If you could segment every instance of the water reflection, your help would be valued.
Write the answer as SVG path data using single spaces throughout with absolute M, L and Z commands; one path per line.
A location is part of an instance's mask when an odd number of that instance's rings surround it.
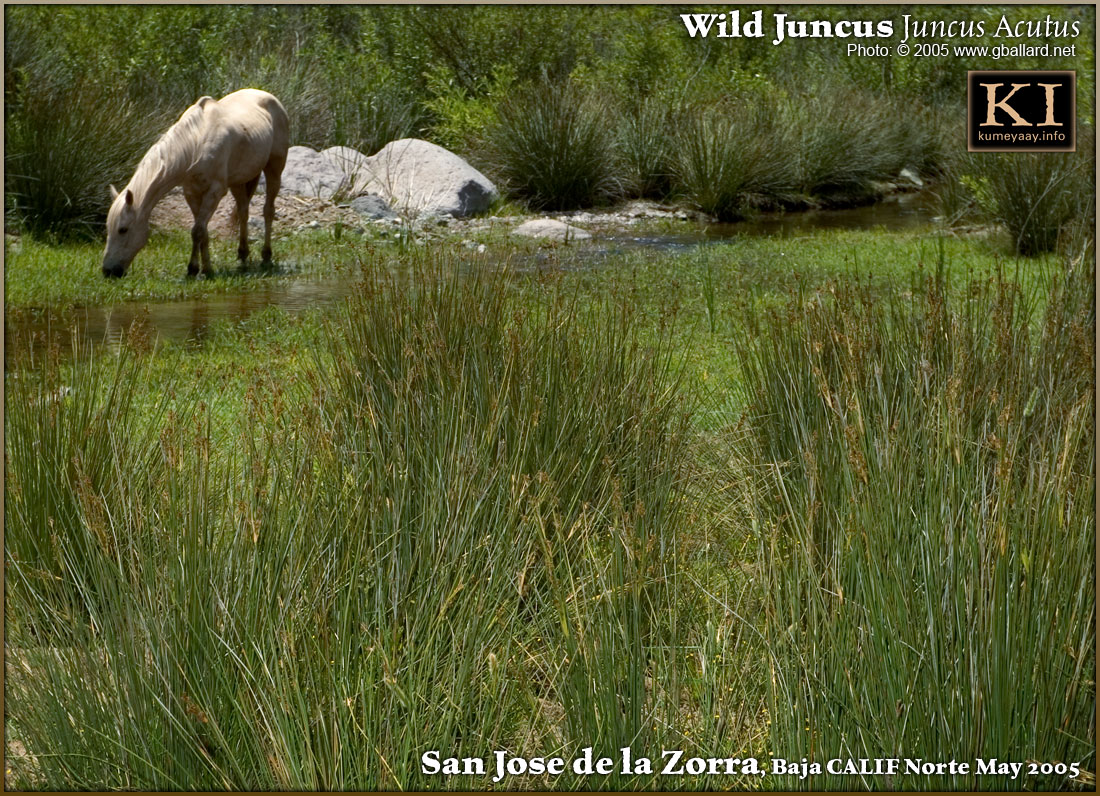
M 51 346 L 65 352 L 70 350 L 74 342 L 114 347 L 119 345 L 124 334 L 158 337 L 175 342 L 198 344 L 208 335 L 213 324 L 219 321 L 240 322 L 258 310 L 274 306 L 294 313 L 346 297 L 350 290 L 350 280 L 345 279 L 299 280 L 276 283 L 243 293 L 159 303 L 131 302 L 99 307 L 74 308 L 63 311 L 49 310 L 16 310 L 5 314 L 5 354 L 9 363 Z
M 710 225 L 696 232 L 651 236 L 611 236 L 611 240 L 626 248 L 638 247 L 668 250 L 681 250 L 709 242 L 718 242 L 739 236 L 790 237 L 827 229 L 846 230 L 867 230 L 881 228 L 892 231 L 913 230 L 926 227 L 932 223 L 936 214 L 934 198 L 926 193 L 895 194 L 878 203 L 857 208 L 812 210 L 788 213 L 763 214 L 753 219 L 741 222 Z

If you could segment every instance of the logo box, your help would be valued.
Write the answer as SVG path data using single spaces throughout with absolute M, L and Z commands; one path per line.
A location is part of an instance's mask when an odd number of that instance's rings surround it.
M 1076 75 L 1074 71 L 1040 71 L 969 71 L 967 81 L 968 110 L 967 115 L 968 152 L 1073 152 L 1076 148 L 1075 101 Z

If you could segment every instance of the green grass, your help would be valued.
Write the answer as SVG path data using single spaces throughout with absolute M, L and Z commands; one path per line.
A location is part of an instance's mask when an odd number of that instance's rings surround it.
M 155 232 L 122 279 L 105 279 L 102 274 L 102 246 L 90 243 L 48 244 L 29 236 L 5 240 L 5 302 L 8 310 L 38 308 L 64 309 L 69 306 L 89 306 L 134 301 L 167 301 L 260 289 L 292 278 L 339 274 L 372 251 L 376 241 L 371 237 L 346 235 L 336 242 L 330 232 L 309 233 L 274 239 L 275 266 L 267 271 L 254 262 L 242 271 L 236 259 L 235 243 L 215 238 L 210 241 L 215 277 L 207 279 L 187 278 L 186 267 L 191 248 L 190 235 L 183 231 Z
M 182 352 L 131 353 L 113 370 L 84 355 L 12 381 L 9 527 L 13 573 L 10 637 L 16 640 L 20 684 L 10 693 L 16 731 L 30 749 L 53 750 L 52 762 L 18 774 L 41 786 L 82 783 L 85 787 L 417 787 L 433 783 L 417 774 L 419 754 L 428 747 L 481 755 L 493 748 L 577 750 L 593 743 L 606 754 L 629 742 L 656 748 L 681 727 L 678 701 L 652 683 L 676 682 L 681 661 L 665 634 L 676 574 L 667 568 L 683 509 L 679 498 L 685 416 L 667 341 L 653 348 L 639 340 L 627 305 L 579 305 L 568 292 L 547 285 L 546 301 L 532 306 L 496 279 L 456 276 L 444 260 L 416 266 L 410 278 L 368 279 L 342 315 L 303 326 L 288 348 L 316 352 L 313 361 L 275 357 L 300 380 L 286 382 L 266 372 L 228 373 L 229 390 L 214 371 L 189 381 L 194 392 L 174 395 L 164 357 L 175 360 Z M 72 392 L 58 399 L 54 436 L 41 434 L 39 406 L 63 382 Z M 74 676 L 103 653 L 113 662 L 91 677 Z M 92 459 L 100 469 L 91 480 L 67 463 Z M 124 461 L 152 461 L 132 482 Z M 50 557 L 55 550 L 84 551 L 79 559 Z M 212 369 L 223 369 L 233 358 L 223 349 Z M 214 349 L 236 348 L 220 331 Z M 260 350 L 243 363 L 269 361 Z
M 970 642 L 996 652 L 989 610 L 1069 612 L 1057 631 L 1026 621 L 1011 639 L 1056 674 L 1068 653 L 1039 633 L 1081 629 L 1072 651 L 1086 671 L 1093 642 L 1064 584 L 1082 576 L 1087 526 L 1059 553 L 1040 545 L 1061 508 L 1073 529 L 1089 503 L 1083 442 L 1080 374 L 1091 334 L 1079 289 L 1061 290 L 1061 261 L 1008 258 L 1004 243 L 872 232 L 825 232 L 793 240 L 742 239 L 677 256 L 647 252 L 595 260 L 580 268 L 519 270 L 432 244 L 382 254 L 313 237 L 287 242 L 312 263 L 343 261 L 354 295 L 341 309 L 290 315 L 276 307 L 212 327 L 200 344 L 154 343 L 137 328 L 119 348 L 46 354 L 31 370 L 10 362 L 7 386 L 8 734 L 35 756 L 12 760 L 14 785 L 44 788 L 482 788 L 487 778 L 430 778 L 418 772 L 423 750 L 482 757 L 494 749 L 569 757 L 587 745 L 612 756 L 622 744 L 656 759 L 663 748 L 704 756 L 805 756 L 804 718 L 831 749 L 853 741 L 847 716 L 858 710 L 867 754 L 894 754 L 890 733 L 903 733 L 904 754 L 965 744 L 963 714 L 945 714 L 937 735 L 911 735 L 923 720 L 899 726 L 869 661 L 862 691 L 842 691 L 862 606 L 873 604 L 882 623 L 910 623 L 922 595 L 943 594 L 975 607 Z M 928 497 L 926 521 L 971 511 L 977 488 L 1000 500 L 989 431 L 1013 452 L 1022 502 L 980 511 L 965 529 L 1003 515 L 1016 546 L 1005 557 L 949 558 L 933 533 L 913 549 L 890 541 L 905 530 L 874 513 L 898 487 L 901 470 L 874 470 L 876 454 L 916 471 L 922 444 L 953 479 L 911 475 L 906 483 Z M 735 777 L 575 777 L 507 779 L 495 787 L 740 788 L 786 784 Z M 858 401 L 867 427 L 861 481 L 847 427 L 815 403 L 814 365 Z M 813 451 L 819 484 L 835 472 L 868 499 L 852 505 L 839 482 L 828 486 L 832 513 L 806 514 L 806 478 L 791 445 Z M 830 546 L 841 514 L 868 531 L 849 557 L 808 555 L 804 539 Z M 1058 736 L 1006 709 L 988 751 L 1021 750 L 1019 732 Z M 813 566 L 840 580 L 850 614 L 839 614 L 802 578 Z M 968 319 L 947 345 L 924 352 L 935 378 L 928 394 L 906 391 L 923 375 L 921 342 Z M 871 359 L 896 375 L 881 416 L 875 414 Z M 1004 673 L 974 679 L 981 688 L 1027 678 L 1001 653 Z M 537 252 L 496 240 L 494 254 L 528 265 Z M 820 353 L 802 335 L 806 328 L 844 335 Z M 923 664 L 887 647 L 879 655 L 925 678 Z M 939 273 L 951 287 L 938 304 L 923 280 Z M 787 616 L 805 609 L 829 619 L 788 628 Z M 923 693 L 910 701 L 915 716 L 940 709 Z M 1079 679 L 1072 723 L 1092 687 Z M 998 584 L 1027 582 L 1030 603 Z M 968 572 L 989 560 L 991 580 L 973 581 Z M 895 570 L 919 585 L 899 596 Z M 796 418 L 810 444 L 784 430 Z M 1035 747 L 1034 754 L 1074 753 L 1067 747 Z M 954 635 L 938 629 L 948 660 Z M 977 588 L 1002 600 L 983 608 Z M 998 581 L 999 566 L 1026 579 Z M 878 572 L 884 543 L 895 559 Z M 1053 678 L 1041 699 L 1070 682 Z M 28 294 L 17 269 L 8 284 Z M 572 248 L 548 252 L 568 264 Z M 912 422 L 890 430 L 901 410 Z

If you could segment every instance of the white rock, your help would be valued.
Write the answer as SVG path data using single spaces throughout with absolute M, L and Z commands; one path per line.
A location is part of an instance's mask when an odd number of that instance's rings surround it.
M 923 181 L 914 169 L 907 167 L 901 170 L 898 175 L 898 182 L 905 185 L 918 189 L 925 187 Z
M 356 176 L 355 191 L 378 193 L 389 201 L 391 205 L 411 215 L 431 214 L 464 217 L 486 211 L 499 194 L 492 182 L 457 155 L 432 143 L 418 139 L 402 139 L 388 144 L 374 156 L 365 159 L 364 169 Z
M 293 146 L 288 150 L 287 161 L 281 178 L 281 191 L 286 193 L 330 199 L 335 193 L 347 191 L 351 186 L 351 180 L 339 159 L 308 147 Z
M 525 222 L 514 229 L 512 233 L 520 236 L 532 238 L 559 241 L 587 240 L 591 238 L 591 234 L 584 230 L 554 219 L 542 218 Z

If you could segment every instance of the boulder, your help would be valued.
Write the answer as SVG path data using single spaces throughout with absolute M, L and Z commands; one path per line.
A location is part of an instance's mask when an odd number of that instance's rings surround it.
M 457 155 L 439 146 L 420 139 L 401 139 L 388 144 L 374 156 L 365 159 L 365 170 L 357 176 L 356 191 L 378 193 L 400 211 L 413 215 L 433 214 L 465 217 L 486 211 L 499 194 L 492 182 Z M 367 180 L 358 182 L 365 175 Z
M 530 238 L 558 241 L 570 241 L 591 239 L 591 234 L 584 230 L 554 219 L 540 218 L 525 222 L 514 229 L 512 234 Z
M 382 197 L 376 194 L 369 194 L 357 197 L 350 202 L 349 207 L 358 213 L 370 219 L 388 219 L 399 217 Z
M 282 178 L 282 190 L 292 194 L 329 199 L 338 194 L 354 197 L 373 193 L 389 204 L 388 211 L 396 210 L 411 216 L 429 215 L 463 217 L 484 212 L 499 195 L 493 183 L 457 155 L 432 143 L 418 139 L 402 139 L 388 144 L 374 156 L 368 157 L 350 147 L 334 146 L 319 152 L 308 147 L 296 146 L 290 148 Z
M 329 155 L 329 150 L 321 152 L 302 146 L 292 146 L 288 151 L 286 165 L 281 178 L 281 191 L 292 194 L 329 199 L 338 192 L 345 191 L 350 187 L 349 176 L 339 158 Z

